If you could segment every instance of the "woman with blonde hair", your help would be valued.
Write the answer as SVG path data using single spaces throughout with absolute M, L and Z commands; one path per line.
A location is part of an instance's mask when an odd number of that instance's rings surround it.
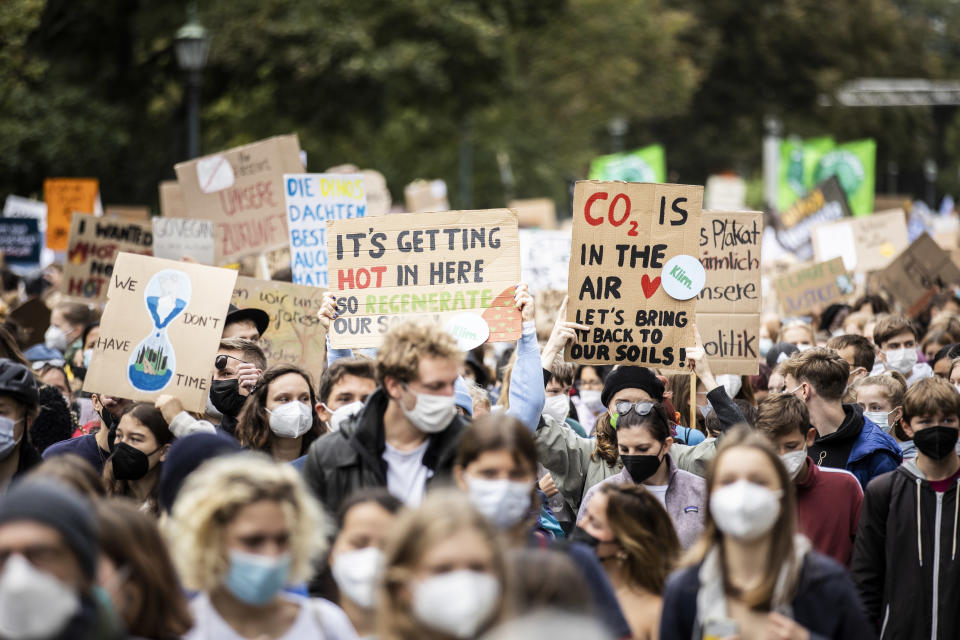
M 460 492 L 438 491 L 428 495 L 419 509 L 402 514 L 386 547 L 381 591 L 378 596 L 377 625 L 379 640 L 438 640 L 475 638 L 491 628 L 503 618 L 506 599 L 506 565 L 499 537 L 491 524 Z
M 190 604 L 196 626 L 184 637 L 190 639 L 240 640 L 244 638 L 280 638 L 287 640 L 322 638 L 329 640 L 351 639 L 357 637 L 342 609 L 320 598 L 312 600 L 283 591 L 284 587 L 305 582 L 313 574 L 313 561 L 325 553 L 331 525 L 320 511 L 297 472 L 288 464 L 276 463 L 261 455 L 245 453 L 210 460 L 189 476 L 179 494 L 166 527 L 167 538 L 184 587 L 199 592 Z
M 689 556 L 690 566 L 672 575 L 665 588 L 660 629 L 660 640 L 685 640 L 702 637 L 778 638 L 790 640 L 805 640 L 812 637 L 842 640 L 875 637 L 847 571 L 833 560 L 812 550 L 807 539 L 796 534 L 795 495 L 792 481 L 776 451 L 765 437 L 742 426 L 727 432 L 707 475 L 707 487 L 710 496 L 704 535 Z

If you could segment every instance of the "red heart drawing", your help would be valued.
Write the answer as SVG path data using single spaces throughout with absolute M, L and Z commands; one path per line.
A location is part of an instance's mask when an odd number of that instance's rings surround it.
M 641 284 L 646 298 L 648 299 L 655 294 L 661 283 L 661 277 L 659 276 L 651 280 L 648 275 L 644 274 L 641 279 Z

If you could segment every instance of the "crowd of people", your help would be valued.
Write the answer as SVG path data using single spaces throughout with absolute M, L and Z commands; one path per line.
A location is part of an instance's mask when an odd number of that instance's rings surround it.
M 0 329 L 0 639 L 376 639 L 761 639 L 958 638 L 960 473 L 960 300 L 953 291 L 936 296 L 920 316 L 908 318 L 875 293 L 804 318 L 763 317 L 757 376 L 717 375 L 699 340 L 686 349 L 687 372 L 638 366 L 575 365 L 563 360 L 564 349 L 585 326 L 567 321 L 564 305 L 548 338 L 538 340 L 533 296 L 522 283 L 515 292 L 523 330 L 516 344 L 484 345 L 464 354 L 451 334 L 429 323 L 401 322 L 391 329 L 376 352 L 354 353 L 327 347 L 326 367 L 318 372 L 268 359 L 261 343 L 270 318 L 262 310 L 230 308 L 214 363 L 206 412 L 190 413 L 173 394 L 143 402 L 80 390 L 99 332 L 95 309 L 45 296 L 52 308 L 42 344 L 24 343 L 36 330 L 8 318 Z M 320 331 L 336 319 L 337 295 L 328 292 L 318 313 Z

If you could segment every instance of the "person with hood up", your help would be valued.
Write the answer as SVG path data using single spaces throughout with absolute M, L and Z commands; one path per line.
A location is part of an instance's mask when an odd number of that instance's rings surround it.
M 960 637 L 960 619 L 956 612 L 956 603 L 960 601 L 959 512 L 960 458 L 955 449 L 960 431 L 960 395 L 952 385 L 939 378 L 927 378 L 910 387 L 904 399 L 903 428 L 917 447 L 917 457 L 874 480 L 867 488 L 852 561 L 852 575 L 871 620 L 879 626 L 881 638 L 910 638 L 951 639 Z

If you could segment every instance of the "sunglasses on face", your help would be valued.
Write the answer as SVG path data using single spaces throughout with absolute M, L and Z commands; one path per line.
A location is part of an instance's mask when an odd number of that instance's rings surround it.
M 654 403 L 647 401 L 643 401 L 634 403 L 627 401 L 619 401 L 615 403 L 615 408 L 617 413 L 622 416 L 628 414 L 631 410 L 636 412 L 639 416 L 646 416 L 650 414 L 654 407 Z
M 220 371 L 222 371 L 226 368 L 228 364 L 228 360 L 234 360 L 239 363 L 246 364 L 246 362 L 238 358 L 224 354 L 216 355 L 215 362 L 215 368 Z

